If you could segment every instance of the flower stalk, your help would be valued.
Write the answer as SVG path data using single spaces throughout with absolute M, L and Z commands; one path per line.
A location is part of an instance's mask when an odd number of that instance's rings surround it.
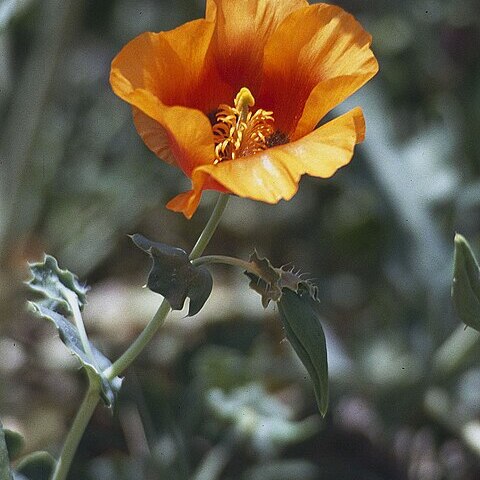
M 89 388 L 68 434 L 51 480 L 65 480 L 79 443 L 94 411 L 100 398 L 100 390 L 99 385 L 89 379 Z M 112 365 L 102 373 L 110 381 L 122 373 L 138 356 L 163 324 L 171 309 L 168 301 L 164 299 L 156 313 L 139 336 L 130 346 Z M 193 260 L 201 255 L 210 241 L 218 226 L 228 201 L 228 195 L 220 194 L 211 216 L 193 248 L 190 255 Z M 84 336 L 81 332 L 82 342 L 89 346 L 83 324 L 80 320 L 79 332 L 83 328 Z M 73 298 L 66 298 L 73 307 Z M 74 311 L 75 321 L 80 312 Z M 90 348 L 88 354 L 94 359 Z
M 121 374 L 137 357 L 162 325 L 171 309 L 168 302 L 165 298 L 154 316 L 139 336 L 117 361 L 114 362 L 108 369 L 103 372 L 106 378 L 110 380 Z M 202 254 L 212 237 L 219 223 L 228 201 L 228 195 L 220 194 L 211 216 L 191 252 L 189 257 L 194 260 Z
M 100 398 L 100 387 L 94 382 L 89 380 L 89 387 L 84 399 L 78 411 L 74 421 L 68 433 L 61 453 L 56 465 L 52 478 L 52 480 L 65 480 L 76 452 L 77 448 L 87 426 Z

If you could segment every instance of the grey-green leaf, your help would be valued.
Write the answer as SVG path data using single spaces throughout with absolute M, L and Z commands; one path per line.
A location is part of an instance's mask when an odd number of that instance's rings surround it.
M 29 289 L 37 294 L 41 299 L 36 303 L 41 303 L 48 308 L 67 316 L 71 314 L 71 308 L 64 295 L 65 289 L 75 293 L 81 310 L 86 302 L 86 294 L 89 288 L 80 283 L 77 277 L 69 271 L 60 269 L 56 259 L 49 255 L 45 255 L 43 262 L 29 264 L 32 277 L 27 283 Z
M 148 276 L 147 287 L 154 292 L 160 294 L 166 298 L 173 310 L 181 310 L 187 297 L 191 298 L 188 316 L 192 316 L 199 312 L 211 294 L 213 283 L 212 277 L 208 269 L 202 266 L 193 266 L 188 255 L 184 250 L 161 243 L 152 241 L 139 234 L 131 235 L 134 244 L 151 256 L 153 264 Z
M 49 480 L 54 470 L 56 462 L 52 456 L 47 452 L 39 451 L 31 454 L 23 458 L 17 467 L 18 472 L 28 478 L 28 480 Z
M 101 386 L 102 399 L 108 407 L 112 406 L 121 387 L 122 379 L 117 377 L 111 381 L 107 380 L 102 374 L 102 371 L 111 366 L 111 361 L 91 344 L 89 344 L 95 358 L 95 363 L 90 359 L 83 346 L 77 328 L 68 320 L 62 315 L 49 309 L 40 303 L 36 302 L 28 302 L 32 309 L 41 317 L 53 323 L 58 331 L 60 338 L 72 354 L 76 356 L 91 378 L 96 378 Z
M 5 439 L 6 444 L 8 451 L 9 457 L 12 461 L 18 458 L 23 449 L 25 445 L 25 441 L 22 435 L 17 432 L 8 429 L 4 429 Z
M 480 269 L 477 261 L 466 239 L 461 234 L 456 234 L 455 238 L 454 263 L 454 272 L 452 286 L 452 297 L 457 312 L 460 318 L 466 325 L 471 327 L 480 332 Z
M 9 456 L 5 439 L 4 430 L 0 421 L 0 480 L 12 480 L 13 478 L 12 473 L 10 467 L 10 463 Z
M 301 290 L 297 293 L 285 288 L 278 304 L 280 314 L 287 338 L 311 377 L 319 410 L 322 416 L 326 414 L 328 407 L 328 367 L 326 343 L 324 332 L 317 312 L 314 308 L 312 299 L 307 291 Z

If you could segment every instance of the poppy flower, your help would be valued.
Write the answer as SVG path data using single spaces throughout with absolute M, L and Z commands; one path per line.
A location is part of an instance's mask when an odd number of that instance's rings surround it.
M 115 93 L 132 106 L 135 126 L 146 145 L 161 159 L 181 169 L 192 181 L 192 190 L 178 195 L 167 204 L 168 208 L 191 218 L 198 206 L 203 190 L 211 189 L 269 203 L 294 197 L 302 174 L 327 178 L 351 160 L 355 145 L 364 139 L 365 125 L 361 108 L 356 108 L 318 127 L 319 122 L 328 112 L 367 82 L 378 70 L 378 64 L 370 48 L 371 37 L 352 16 L 338 7 L 326 4 L 309 5 L 306 0 L 206 0 L 206 18 L 189 22 L 173 30 L 159 33 L 143 33 L 126 45 L 112 62 L 110 81 Z

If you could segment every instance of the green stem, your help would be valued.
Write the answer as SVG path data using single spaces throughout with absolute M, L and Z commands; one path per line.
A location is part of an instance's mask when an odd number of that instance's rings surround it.
M 73 424 L 68 434 L 54 473 L 51 480 L 65 480 L 67 474 L 80 440 L 100 398 L 100 389 L 90 383 L 86 396 L 76 416 Z M 108 380 L 112 380 L 119 375 L 134 361 L 164 322 L 170 310 L 169 302 L 164 299 L 156 313 L 142 332 L 132 344 L 103 374 Z M 228 196 L 221 194 L 218 199 L 211 216 L 190 254 L 190 258 L 194 259 L 201 255 L 212 237 L 219 223 L 228 201 Z
M 79 409 L 65 441 L 63 448 L 51 480 L 65 480 L 79 443 L 94 411 L 97 405 L 99 398 L 99 387 L 90 385 L 85 397 Z
M 204 229 L 200 235 L 198 239 L 189 256 L 191 260 L 198 258 L 203 252 L 211 239 L 217 227 L 228 202 L 229 196 L 225 194 L 220 194 L 211 216 Z
M 163 324 L 170 310 L 170 306 L 167 300 L 164 299 L 155 315 L 142 332 L 124 353 L 109 368 L 104 371 L 104 375 L 110 380 L 121 374 L 137 357 L 152 338 L 156 332 Z M 195 259 L 202 254 L 207 245 L 211 239 L 219 223 L 228 201 L 228 195 L 221 194 L 218 199 L 210 218 L 191 252 L 190 258 Z
M 108 380 L 111 380 L 122 373 L 137 357 L 150 340 L 151 340 L 157 331 L 163 324 L 170 310 L 170 305 L 167 300 L 164 299 L 156 313 L 141 333 L 129 347 L 110 367 L 103 372 L 105 376 Z
M 238 267 L 242 269 L 252 273 L 262 278 L 262 272 L 259 271 L 253 263 L 238 258 L 220 255 L 210 255 L 206 256 L 200 257 L 192 261 L 192 264 L 197 266 L 201 265 L 212 264 L 224 264 Z

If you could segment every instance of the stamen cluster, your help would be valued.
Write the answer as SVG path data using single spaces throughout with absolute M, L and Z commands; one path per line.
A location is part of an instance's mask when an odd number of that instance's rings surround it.
M 234 107 L 224 104 L 220 105 L 216 117 L 217 122 L 213 127 L 213 131 L 215 146 L 215 164 L 225 160 L 233 160 L 236 158 L 255 154 L 268 148 L 268 138 L 274 134 L 275 130 L 273 126 L 274 121 L 273 112 L 259 109 L 253 113 L 249 111 L 249 107 L 253 105 L 253 96 L 251 103 L 244 102 L 243 95 L 238 94 L 234 102 Z

